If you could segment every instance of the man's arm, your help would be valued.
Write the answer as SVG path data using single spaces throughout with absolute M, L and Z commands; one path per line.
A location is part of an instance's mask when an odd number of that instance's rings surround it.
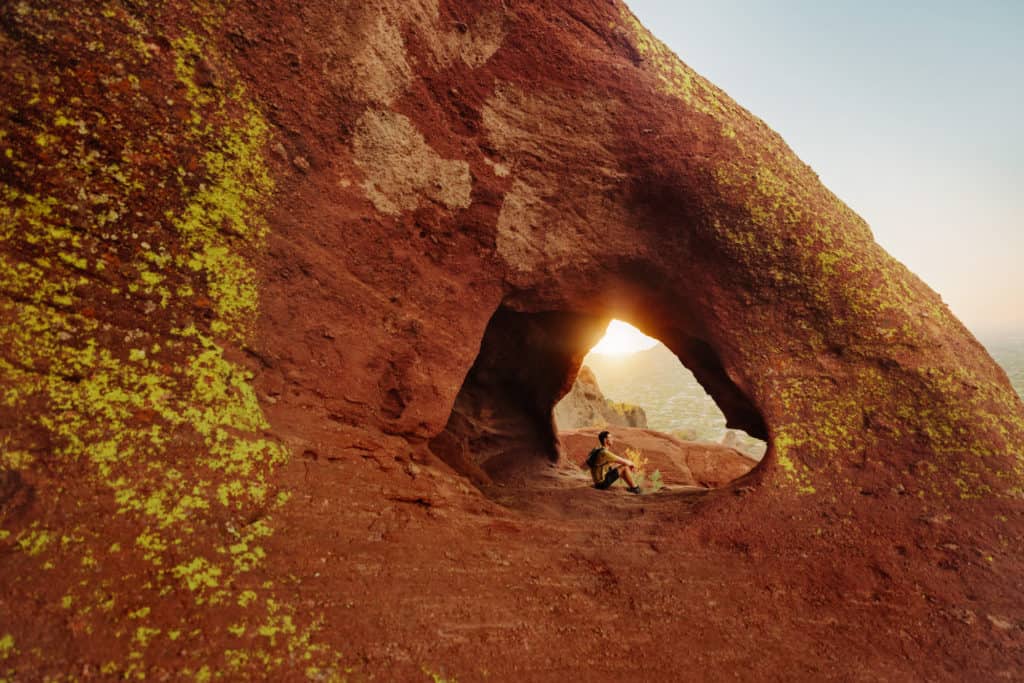
M 625 458 L 619 456 L 615 454 L 608 450 L 609 455 L 617 462 L 630 468 L 634 468 L 635 464 L 631 461 Z

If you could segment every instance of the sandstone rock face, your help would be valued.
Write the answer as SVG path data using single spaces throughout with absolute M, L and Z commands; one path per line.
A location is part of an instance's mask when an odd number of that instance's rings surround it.
M 580 369 L 571 389 L 554 408 L 554 416 L 557 427 L 561 430 L 566 430 L 594 426 L 618 426 L 647 428 L 647 421 L 643 408 L 627 404 L 617 403 L 605 397 L 592 370 L 584 365 Z
M 55 677 L 338 680 L 348 671 L 379 678 L 546 679 L 553 671 L 587 680 L 667 680 L 698 668 L 712 677 L 818 678 L 987 679 L 1017 676 L 1023 659 L 1020 537 L 1024 531 L 1024 407 L 1003 373 L 933 291 L 876 245 L 865 222 L 829 192 L 774 132 L 669 52 L 618 2 L 390 0 L 374 3 L 73 2 L 24 0 L 0 6 L 3 105 L 0 151 L 0 677 L 26 681 Z M 546 519 L 505 510 L 496 491 L 508 470 L 543 473 L 560 454 L 550 410 L 570 388 L 583 356 L 612 316 L 661 339 L 695 375 L 734 426 L 769 442 L 768 453 L 744 483 L 699 497 L 619 501 L 612 492 L 581 491 Z M 607 663 L 614 633 L 634 634 L 637 663 Z

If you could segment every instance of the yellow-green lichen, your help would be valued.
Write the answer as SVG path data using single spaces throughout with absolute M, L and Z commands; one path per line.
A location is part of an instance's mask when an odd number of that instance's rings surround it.
M 659 90 L 667 95 L 677 98 L 695 110 L 724 122 L 720 129 L 723 137 L 736 140 L 736 130 L 731 124 L 740 112 L 740 108 L 712 84 L 687 66 L 662 42 L 655 37 L 626 7 L 621 6 L 621 16 L 638 52 L 644 57 L 645 63 L 657 77 Z
M 0 659 L 6 659 L 16 652 L 14 639 L 12 635 L 8 633 L 1 637 L 0 638 Z
M 816 493 L 816 489 L 812 483 L 812 477 L 808 468 L 804 465 L 795 463 L 789 456 L 789 450 L 801 444 L 798 440 L 784 433 L 780 433 L 773 441 L 776 460 L 785 476 L 787 482 L 791 484 L 796 492 L 803 495 Z
M 180 23 L 165 24 L 148 11 L 137 16 L 117 2 L 85 3 L 68 12 L 28 6 L 34 40 L 55 50 L 78 50 L 60 79 L 49 78 L 46 50 L 38 64 L 14 61 L 0 78 L 13 106 L 22 107 L 16 126 L 1 136 L 17 178 L 0 178 L 0 403 L 27 427 L 0 436 L 3 468 L 25 470 L 75 492 L 52 501 L 54 520 L 90 519 L 89 525 L 23 526 L 1 521 L 0 540 L 13 538 L 22 573 L 54 569 L 63 589 L 48 598 L 41 584 L 38 599 L 73 612 L 87 634 L 115 610 L 135 621 L 135 628 L 111 634 L 124 641 L 122 655 L 103 664 L 104 676 L 136 677 L 145 672 L 147 651 L 159 640 L 178 640 L 188 652 L 206 636 L 199 627 L 210 610 L 235 609 L 238 625 L 277 629 L 267 648 L 300 649 L 329 668 L 334 655 L 310 642 L 316 619 L 298 619 L 292 605 L 267 601 L 274 587 L 250 577 L 267 559 L 261 539 L 273 533 L 273 515 L 287 499 L 272 484 L 273 469 L 287 459 L 285 446 L 264 434 L 268 427 L 252 387 L 252 373 L 227 358 L 226 348 L 247 342 L 259 307 L 254 264 L 266 233 L 261 207 L 274 189 L 261 156 L 270 132 L 258 108 L 209 39 L 214 25 L 204 20 L 190 30 Z M 236 657 L 223 666 L 191 668 L 195 676 L 246 678 L 238 668 L 258 665 Z M 198 86 L 194 73 L 199 60 L 213 61 L 224 82 L 215 89 Z M 157 48 L 151 26 L 180 25 L 169 49 Z M 70 27 L 103 50 L 52 40 Z M 118 581 L 120 566 L 146 565 L 145 579 Z M 83 83 L 96 79 L 106 88 L 101 107 Z M 218 16 L 223 8 L 202 2 L 194 4 L 195 15 Z M 268 651 L 259 667 L 283 667 L 284 658 Z M 156 84 L 169 78 L 182 87 L 169 98 Z M 149 604 L 169 605 L 155 624 Z M 157 97 L 166 116 L 153 114 L 151 97 Z M 166 600 L 173 592 L 186 600 Z
M 18 543 L 19 548 L 28 555 L 34 556 L 43 553 L 55 538 L 52 533 L 44 529 L 31 528 L 19 536 Z
M 213 588 L 218 586 L 222 570 L 217 566 L 212 564 L 204 558 L 194 558 L 193 560 L 175 566 L 172 571 L 175 576 L 184 581 L 190 590 L 197 591 L 203 588 Z
M 423 672 L 432 683 L 457 683 L 457 679 L 454 677 L 448 677 L 434 671 L 426 667 L 422 667 Z
M 143 648 L 147 647 L 152 639 L 161 633 L 161 629 L 141 626 L 134 631 L 133 642 Z

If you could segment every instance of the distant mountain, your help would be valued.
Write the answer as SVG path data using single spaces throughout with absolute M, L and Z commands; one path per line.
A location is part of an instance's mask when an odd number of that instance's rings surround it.
M 608 396 L 623 400 L 612 390 L 621 388 L 630 391 L 629 387 L 635 384 L 666 383 L 677 383 L 681 386 L 696 382 L 695 378 L 681 363 L 672 351 L 660 343 L 652 348 L 634 353 L 623 355 L 588 354 L 584 361 L 594 372 Z

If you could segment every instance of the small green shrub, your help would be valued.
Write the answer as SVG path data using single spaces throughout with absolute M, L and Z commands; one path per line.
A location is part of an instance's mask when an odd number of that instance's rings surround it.
M 638 486 L 643 486 L 646 481 L 647 487 L 651 492 L 655 492 L 659 490 L 663 487 L 662 475 L 660 470 L 655 470 L 648 475 L 646 469 L 650 461 L 640 450 L 632 448 L 626 448 L 625 453 L 625 457 L 635 464 L 635 469 L 633 473 L 634 480 Z

